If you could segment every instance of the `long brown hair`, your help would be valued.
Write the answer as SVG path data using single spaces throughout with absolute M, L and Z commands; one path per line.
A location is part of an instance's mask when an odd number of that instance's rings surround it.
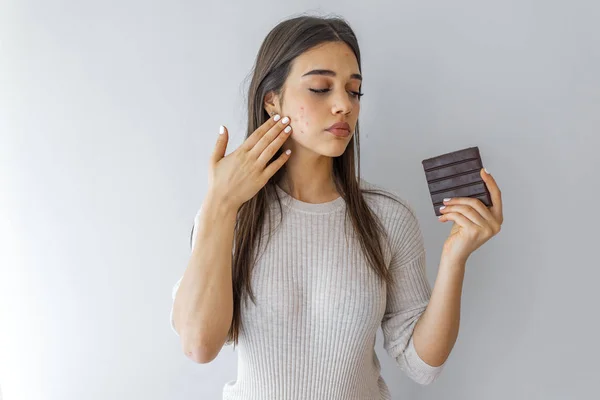
M 357 38 L 348 23 L 341 17 L 298 16 L 279 23 L 265 38 L 257 55 L 248 92 L 248 120 L 246 138 L 270 118 L 264 107 L 265 96 L 272 91 L 283 97 L 281 91 L 290 70 L 290 64 L 296 57 L 315 46 L 329 42 L 345 42 L 353 50 L 361 70 L 361 59 Z M 242 299 L 247 303 L 248 296 L 256 303 L 251 286 L 251 273 L 257 258 L 257 254 L 261 244 L 263 225 L 268 214 L 270 227 L 272 218 L 269 212 L 269 198 L 275 196 L 282 213 L 281 202 L 274 186 L 285 173 L 285 164 L 254 197 L 242 205 L 238 211 L 235 227 L 232 262 L 233 308 L 233 319 L 226 341 L 237 346 L 241 322 Z M 376 274 L 387 283 L 391 283 L 392 279 L 385 264 L 383 251 L 381 245 L 381 235 L 387 235 L 378 217 L 373 213 L 363 197 L 364 193 L 380 194 L 396 201 L 388 192 L 360 187 L 360 160 L 359 127 L 357 122 L 355 132 L 344 153 L 333 160 L 333 175 L 336 187 L 346 203 L 346 221 L 350 220 L 363 251 Z M 281 154 L 281 148 L 268 163 L 277 159 Z M 355 174 L 355 150 L 358 170 Z

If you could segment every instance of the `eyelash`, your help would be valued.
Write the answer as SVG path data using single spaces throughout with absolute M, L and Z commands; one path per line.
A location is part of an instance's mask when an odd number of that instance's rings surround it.
M 329 89 L 308 89 L 311 91 L 320 94 L 326 93 L 327 92 L 331 90 Z M 349 92 L 353 94 L 353 98 L 354 97 L 359 99 L 365 94 L 363 93 L 351 91 Z

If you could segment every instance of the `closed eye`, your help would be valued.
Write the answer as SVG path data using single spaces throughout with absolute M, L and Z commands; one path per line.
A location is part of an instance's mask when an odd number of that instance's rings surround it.
M 310 91 L 321 94 L 325 93 L 330 91 L 330 89 L 312 89 L 311 87 Z M 363 93 L 352 91 L 349 92 L 354 96 L 352 97 L 358 98 L 362 97 L 365 94 Z

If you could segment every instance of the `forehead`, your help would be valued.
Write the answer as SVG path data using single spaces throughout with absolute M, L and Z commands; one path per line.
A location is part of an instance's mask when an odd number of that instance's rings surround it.
M 319 45 L 306 51 L 294 59 L 290 73 L 291 76 L 299 77 L 309 71 L 316 69 L 326 69 L 335 71 L 338 76 L 345 79 L 353 73 L 360 73 L 357 60 L 350 46 L 343 42 L 330 42 Z

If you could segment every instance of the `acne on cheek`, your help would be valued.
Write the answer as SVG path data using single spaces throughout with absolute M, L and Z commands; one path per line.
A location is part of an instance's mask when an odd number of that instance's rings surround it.
M 299 117 L 292 119 L 294 120 L 301 126 L 303 125 L 307 127 L 308 127 L 309 123 L 309 122 L 305 120 L 304 112 L 305 110 L 304 106 L 301 106 L 300 108 Z M 303 134 L 304 132 L 303 128 L 302 130 L 301 128 L 300 133 Z
M 304 130 L 302 128 L 302 122 L 300 118 L 295 120 L 299 123 L 298 124 L 300 129 L 300 132 L 299 133 L 303 134 L 304 132 Z M 308 126 L 308 122 L 304 122 L 304 124 L 307 128 Z

